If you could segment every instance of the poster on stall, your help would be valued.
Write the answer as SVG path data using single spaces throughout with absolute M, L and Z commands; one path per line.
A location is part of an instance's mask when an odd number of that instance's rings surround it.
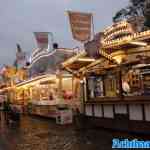
M 143 91 L 144 93 L 142 94 L 146 95 L 150 95 L 150 74 L 149 70 L 146 70 L 142 72 L 142 79 L 143 87 Z
M 39 49 L 48 49 L 48 38 L 49 32 L 34 32 L 34 35 L 36 39 L 37 44 Z
M 91 37 L 91 30 L 92 14 L 90 13 L 84 13 L 78 12 L 68 11 L 69 18 L 70 24 L 71 29 L 73 38 L 78 41 L 83 42 L 89 41 Z

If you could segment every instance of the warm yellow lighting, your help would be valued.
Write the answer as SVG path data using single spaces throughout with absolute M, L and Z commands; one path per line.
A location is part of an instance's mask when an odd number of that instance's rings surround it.
M 63 67 L 67 67 L 66 66 L 70 65 L 76 61 L 80 58 L 86 56 L 88 54 L 85 52 L 80 52 L 80 53 L 70 58 L 64 62 L 62 64 Z
M 121 64 L 122 62 L 126 57 L 127 56 L 123 53 L 120 52 L 122 51 L 118 52 L 118 54 L 116 53 L 112 54 L 116 56 L 112 56 L 112 58 L 118 63 L 116 64 Z M 119 55 L 119 53 L 120 53 L 120 54 Z
M 96 60 L 95 59 L 89 58 L 79 58 L 78 61 L 88 62 L 92 62 Z
M 122 57 L 116 57 L 114 58 L 118 64 L 121 64 L 122 60 Z
M 0 88 L 0 93 L 6 91 L 6 90 L 10 90 L 14 88 L 14 86 L 12 87 L 8 87 L 1 89 Z
M 56 75 L 45 75 L 37 77 L 36 77 L 32 79 L 25 81 L 24 82 L 17 85 L 17 88 L 26 88 L 30 86 L 32 86 L 39 85 L 41 81 L 42 82 L 50 80 L 53 81 L 57 80 L 56 79 Z
M 135 41 L 131 42 L 130 43 L 132 44 L 142 46 L 147 46 L 147 43 L 143 42 Z

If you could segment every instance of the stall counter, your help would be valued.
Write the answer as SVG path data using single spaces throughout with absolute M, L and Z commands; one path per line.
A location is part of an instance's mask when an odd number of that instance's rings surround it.
M 29 109 L 29 113 L 33 115 L 37 115 L 45 117 L 54 118 L 56 118 L 59 114 L 59 109 L 60 105 L 62 107 L 66 107 L 66 104 L 59 104 L 55 101 L 37 101 L 39 102 L 34 102 L 30 103 Z

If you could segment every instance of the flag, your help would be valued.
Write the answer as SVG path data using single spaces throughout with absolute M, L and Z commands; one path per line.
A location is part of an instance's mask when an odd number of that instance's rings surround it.
M 6 67 L 4 65 L 0 71 L 0 75 L 4 75 L 5 71 L 6 71 Z
M 90 40 L 91 36 L 91 30 L 92 14 L 90 13 L 86 13 L 76 12 L 68 11 L 69 18 L 70 24 L 71 29 L 73 38 L 78 41 L 82 42 L 86 42 L 86 41 Z
M 38 47 L 38 48 L 43 49 L 48 49 L 48 40 L 49 42 L 48 38 L 49 32 L 34 32 L 34 36 L 35 36 Z
M 18 69 L 18 67 L 21 68 L 25 66 L 26 62 L 26 53 L 22 51 L 22 50 L 19 44 L 17 44 L 17 46 L 16 59 L 14 64 Z

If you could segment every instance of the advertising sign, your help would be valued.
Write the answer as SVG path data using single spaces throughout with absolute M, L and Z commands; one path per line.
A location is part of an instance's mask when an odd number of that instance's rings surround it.
M 73 38 L 78 41 L 82 42 L 86 42 L 86 41 L 90 40 L 91 36 L 91 30 L 92 14 L 90 13 L 86 13 L 76 12 L 68 11 L 69 18 L 72 34 Z

